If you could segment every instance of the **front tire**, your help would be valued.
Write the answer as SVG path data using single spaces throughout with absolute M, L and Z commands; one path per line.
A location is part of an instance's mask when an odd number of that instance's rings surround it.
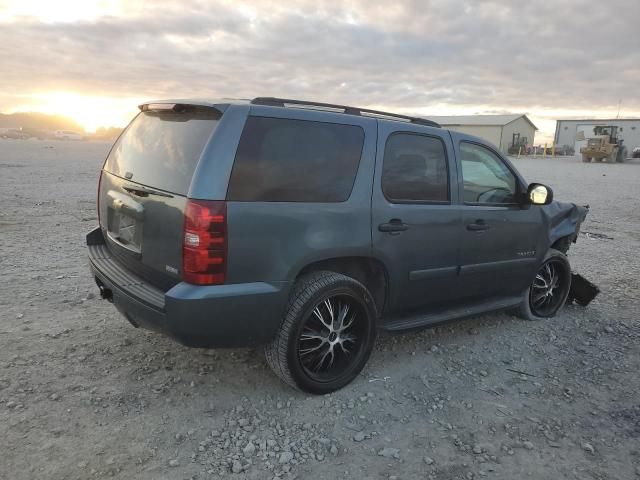
M 518 316 L 526 320 L 536 321 L 554 317 L 566 302 L 571 284 L 571 268 L 566 255 L 555 249 L 550 248 L 532 283 L 526 291 L 521 304 L 516 312 Z
M 311 394 L 325 394 L 340 389 L 352 381 L 360 372 L 368 360 L 375 342 L 377 313 L 374 300 L 364 285 L 350 277 L 329 271 L 322 271 L 305 275 L 297 281 L 287 307 L 283 321 L 273 341 L 265 347 L 265 355 L 268 363 L 274 372 L 290 386 Z

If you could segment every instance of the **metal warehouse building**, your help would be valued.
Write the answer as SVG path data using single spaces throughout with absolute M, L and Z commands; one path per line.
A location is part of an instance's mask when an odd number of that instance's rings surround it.
M 480 137 L 490 142 L 499 147 L 502 152 L 506 153 L 518 135 L 521 141 L 529 145 L 533 145 L 535 132 L 539 129 L 523 114 L 510 114 L 506 115 L 481 115 L 459 116 L 429 116 L 428 118 L 437 122 L 444 127 L 448 129 Z M 526 141 L 521 140 L 526 137 Z
M 555 135 L 555 143 L 559 145 L 569 145 L 574 146 L 576 153 L 586 144 L 586 140 L 594 135 L 594 127 L 600 125 L 609 125 L 618 127 L 618 136 L 624 140 L 624 144 L 630 153 L 634 147 L 640 146 L 640 119 L 582 119 L 580 120 L 557 120 Z

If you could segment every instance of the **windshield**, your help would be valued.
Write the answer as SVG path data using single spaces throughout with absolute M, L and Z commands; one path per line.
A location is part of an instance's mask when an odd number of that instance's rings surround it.
M 146 185 L 182 195 L 187 194 L 195 168 L 205 146 L 218 123 L 220 115 L 217 111 L 209 109 L 191 109 L 182 113 L 168 112 L 142 112 L 135 118 L 115 144 L 105 164 L 105 170 L 118 176 Z

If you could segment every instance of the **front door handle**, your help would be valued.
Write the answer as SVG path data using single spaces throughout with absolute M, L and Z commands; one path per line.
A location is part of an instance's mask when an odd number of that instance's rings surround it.
M 473 223 L 467 224 L 466 229 L 470 231 L 485 231 L 489 229 L 491 227 L 482 219 L 478 219 Z
M 392 219 L 387 223 L 383 223 L 378 226 L 378 230 L 381 232 L 392 232 L 390 233 L 397 232 L 405 231 L 410 227 L 404 223 L 399 219 Z

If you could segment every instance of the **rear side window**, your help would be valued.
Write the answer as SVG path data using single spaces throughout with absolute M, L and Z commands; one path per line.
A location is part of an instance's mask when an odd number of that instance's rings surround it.
M 364 130 L 359 126 L 265 117 L 249 117 L 242 134 L 237 152 L 228 190 L 227 199 L 234 201 L 299 202 L 341 202 L 347 200 L 352 190 L 364 144 Z
M 191 109 L 181 113 L 167 112 L 144 112 L 139 114 L 127 128 L 114 146 L 105 164 L 106 171 L 142 184 L 182 195 L 187 194 L 196 165 L 207 142 L 217 125 L 220 115 L 216 111 L 209 109 Z
M 448 202 L 449 198 L 448 167 L 444 144 L 439 138 L 409 133 L 395 133 L 388 138 L 385 149 L 382 178 L 382 190 L 386 197 L 392 201 Z

